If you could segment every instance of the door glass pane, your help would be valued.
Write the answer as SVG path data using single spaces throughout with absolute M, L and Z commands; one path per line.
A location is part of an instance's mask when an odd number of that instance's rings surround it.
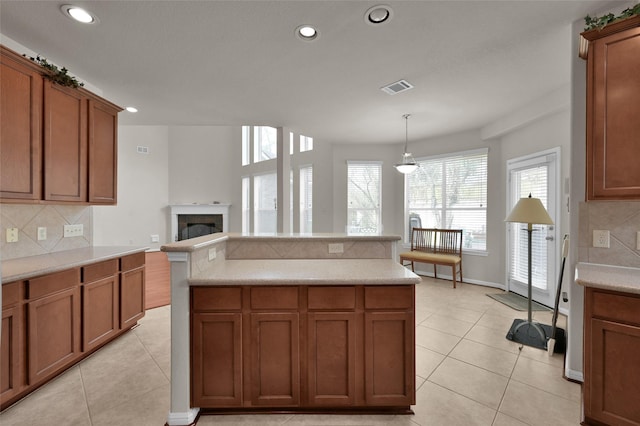
M 260 175 L 254 177 L 254 233 L 276 233 L 277 229 L 277 176 L 275 172 L 271 174 Z
M 545 208 L 548 209 L 548 165 L 544 165 L 536 167 L 512 171 L 513 194 L 517 196 L 514 203 L 520 198 L 525 198 L 529 196 L 540 199 Z M 510 235 L 512 248 L 510 260 L 511 266 L 511 278 L 524 283 L 528 283 L 528 239 L 527 224 L 512 223 Z M 546 225 L 534 225 L 532 235 L 532 283 L 534 287 L 547 291 L 547 258 Z

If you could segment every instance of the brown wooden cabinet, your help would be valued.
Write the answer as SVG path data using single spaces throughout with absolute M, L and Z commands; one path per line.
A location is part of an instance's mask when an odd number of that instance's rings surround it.
M 2 62 L 2 133 L 0 179 L 0 197 L 2 201 L 45 202 L 84 204 L 117 204 L 117 115 L 121 108 L 84 89 L 64 87 L 47 79 L 43 70 L 31 61 L 0 45 Z
M 144 315 L 144 288 L 145 252 L 135 254 L 94 263 L 21 281 L 2 284 L 2 329 L 0 353 L 0 410 L 5 408 L 135 325 Z
M 4 47 L 0 47 L 0 76 L 1 80 L 0 95 L 1 100 L 0 123 L 0 198 L 4 199 L 29 200 L 37 200 L 41 199 L 42 163 L 42 120 L 43 80 L 36 66 L 25 62 L 19 58 L 7 53 Z
M 385 407 L 404 412 L 415 402 L 414 317 L 414 286 L 231 286 L 227 287 L 192 287 L 191 292 L 191 371 L 192 406 L 214 409 L 235 408 L 316 409 L 332 409 Z
M 637 403 L 640 392 L 640 364 L 637 357 L 640 352 L 640 295 L 614 292 L 587 287 L 585 295 L 584 378 L 583 396 L 585 424 L 602 425 L 640 425 L 640 407 Z
M 589 42 L 587 76 L 587 200 L 640 199 L 640 167 L 635 163 L 640 149 L 640 101 L 640 21 L 640 15 L 611 24 L 600 30 L 592 30 L 582 34 Z
M 78 90 L 64 87 L 47 80 L 44 84 L 44 200 L 53 201 L 70 201 L 79 202 L 86 201 L 87 187 L 87 105 L 85 96 Z
M 27 281 L 28 295 L 27 311 L 28 315 L 27 329 L 28 339 L 28 384 L 33 385 L 48 378 L 71 364 L 80 354 L 81 326 L 80 303 L 80 270 L 76 268 Z
M 141 252 L 120 258 L 120 328 L 123 329 L 129 328 L 136 324 L 145 314 L 145 252 Z
M 0 404 L 16 396 L 24 388 L 24 376 L 25 354 L 23 341 L 24 337 L 24 307 L 22 302 L 23 282 L 16 282 L 6 284 L 2 286 L 2 310 L 0 356 Z
M 119 291 L 118 259 L 114 259 L 82 267 L 83 280 L 82 291 L 82 350 L 86 352 L 100 346 L 114 337 L 120 329 L 120 321 L 119 310 L 120 306 Z

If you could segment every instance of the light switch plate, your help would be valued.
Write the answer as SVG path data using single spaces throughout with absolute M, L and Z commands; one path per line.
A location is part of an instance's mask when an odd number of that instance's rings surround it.
M 7 228 L 6 231 L 6 241 L 7 243 L 18 242 L 18 237 L 19 233 L 18 228 Z
M 604 248 L 610 248 L 610 234 L 608 230 L 593 230 L 593 247 Z
M 216 259 L 217 254 L 216 252 L 216 248 L 214 247 L 212 248 L 210 248 L 208 252 L 208 260 L 211 261 L 215 259 Z

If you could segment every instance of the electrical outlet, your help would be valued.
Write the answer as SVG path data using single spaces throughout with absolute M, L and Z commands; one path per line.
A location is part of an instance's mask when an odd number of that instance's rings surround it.
M 344 248 L 343 243 L 330 243 L 332 244 L 328 244 L 328 252 L 331 254 L 339 254 L 344 252 Z
M 64 229 L 63 236 L 64 238 L 71 237 L 76 237 L 83 236 L 83 224 L 75 224 L 73 225 L 64 225 Z
M 604 248 L 610 248 L 610 234 L 608 230 L 593 230 L 593 247 Z
M 45 227 L 38 227 L 37 230 L 37 239 L 38 241 L 42 241 L 47 239 L 47 228 Z
M 208 260 L 211 261 L 215 259 L 216 259 L 217 252 L 216 254 L 216 248 L 215 247 L 211 248 L 210 248 L 208 252 Z
M 636 250 L 640 251 L 640 231 L 637 232 L 636 245 Z
M 151 242 L 154 243 L 158 243 L 159 241 L 159 235 L 157 234 L 154 234 L 150 235 Z
M 6 231 L 6 241 L 7 243 L 18 242 L 18 237 L 19 233 L 18 228 L 7 228 Z

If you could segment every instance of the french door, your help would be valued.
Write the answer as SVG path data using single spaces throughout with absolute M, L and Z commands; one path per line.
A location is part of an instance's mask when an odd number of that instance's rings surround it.
M 533 224 L 532 241 L 532 296 L 533 300 L 547 306 L 554 306 L 555 300 L 556 284 L 555 280 L 557 264 L 558 242 L 557 229 L 559 229 L 558 218 L 558 205 L 559 147 L 546 151 L 507 161 L 508 182 L 507 213 L 513 208 L 520 198 L 532 197 L 539 198 L 551 217 L 554 225 Z M 528 239 L 527 224 L 519 223 L 508 223 L 507 242 L 507 286 L 508 290 L 527 297 L 528 293 Z

